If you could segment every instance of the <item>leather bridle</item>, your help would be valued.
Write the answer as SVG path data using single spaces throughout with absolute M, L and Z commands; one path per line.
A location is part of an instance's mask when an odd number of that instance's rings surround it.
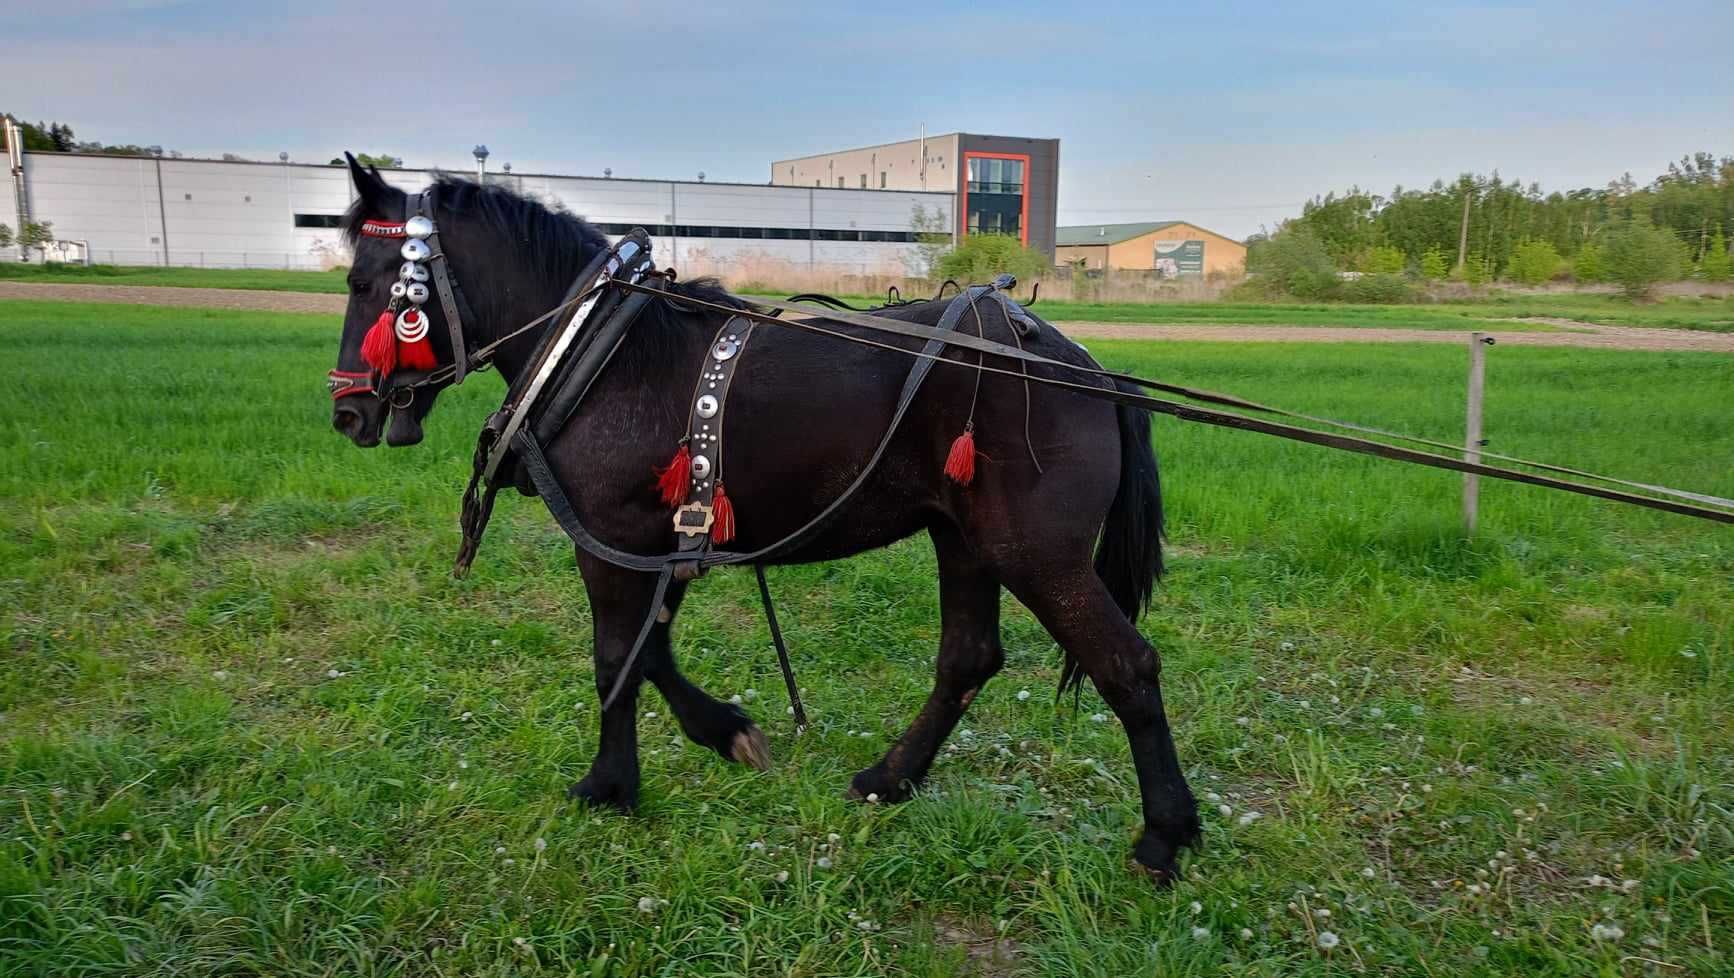
M 494 350 L 521 330 L 472 354 L 466 348 L 463 311 L 468 306 L 440 241 L 438 225 L 433 220 L 434 189 L 430 188 L 414 195 L 405 195 L 403 224 L 363 223 L 362 235 L 371 237 L 404 238 L 403 227 L 416 217 L 426 218 L 432 229 L 423 240 L 431 253 L 425 260 L 449 335 L 452 354 L 451 362 L 430 371 L 395 370 L 383 376 L 378 370 L 352 371 L 334 369 L 328 373 L 327 387 L 334 401 L 350 396 L 371 395 L 389 402 L 393 408 L 401 410 L 410 406 L 417 389 L 447 383 L 461 383 L 468 373 L 485 366 Z

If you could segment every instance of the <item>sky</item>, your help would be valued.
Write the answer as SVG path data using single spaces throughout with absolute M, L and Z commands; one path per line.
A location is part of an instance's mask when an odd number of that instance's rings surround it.
M 1307 198 L 1356 185 L 1382 194 L 1470 171 L 1539 182 L 1546 190 L 1603 185 L 1627 171 L 1643 183 L 1691 151 L 1734 155 L 1734 96 L 1724 44 L 1734 33 L 1734 1 L 1359 4 L 1355 2 L 1043 3 L 706 3 L 523 3 L 500 0 L 366 4 L 305 0 L 0 0 L 0 112 L 73 124 L 79 139 L 162 145 L 183 153 L 324 162 L 345 149 L 402 156 L 407 165 L 469 169 L 476 142 L 519 171 L 642 177 L 767 182 L 771 160 L 958 130 L 1061 139 L 1060 224 L 1183 219 L 1238 238 L 1297 214 Z

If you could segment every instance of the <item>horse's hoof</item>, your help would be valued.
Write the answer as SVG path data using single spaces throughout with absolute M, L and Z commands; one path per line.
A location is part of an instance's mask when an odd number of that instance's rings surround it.
M 745 729 L 736 734 L 731 742 L 730 759 L 761 771 L 769 770 L 771 766 L 771 757 L 766 736 L 756 725 L 750 725 Z
M 603 779 L 593 772 L 570 787 L 567 793 L 569 799 L 593 808 L 611 808 L 623 814 L 630 814 L 636 809 L 638 800 L 636 787 Z
M 1176 847 L 1162 840 L 1153 832 L 1146 830 L 1133 849 L 1133 856 L 1139 868 L 1147 874 L 1158 888 L 1165 889 L 1172 886 L 1181 879 Z
M 913 795 L 907 781 L 892 783 L 876 765 L 855 774 L 845 797 L 850 800 L 889 804 L 900 803 L 907 800 Z

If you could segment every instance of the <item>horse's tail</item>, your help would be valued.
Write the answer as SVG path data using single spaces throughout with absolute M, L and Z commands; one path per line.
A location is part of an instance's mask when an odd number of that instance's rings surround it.
M 1104 522 L 1094 561 L 1095 570 L 1126 617 L 1134 622 L 1148 605 L 1156 582 L 1163 569 L 1161 542 L 1163 515 L 1158 467 L 1151 441 L 1151 412 L 1125 405 L 1116 406 L 1120 453 L 1120 475 L 1117 491 Z M 1084 676 L 1077 660 L 1067 653 L 1063 660 L 1059 692 L 1078 688 Z M 1121 383 L 1121 389 L 1135 393 L 1135 389 Z

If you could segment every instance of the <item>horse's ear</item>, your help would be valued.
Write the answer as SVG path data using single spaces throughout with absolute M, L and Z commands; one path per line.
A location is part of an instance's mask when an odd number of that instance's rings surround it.
M 391 206 L 403 193 L 387 184 L 375 168 L 364 167 L 352 154 L 346 151 L 345 156 L 356 193 L 366 212 L 379 216 L 394 214 L 399 209 Z

